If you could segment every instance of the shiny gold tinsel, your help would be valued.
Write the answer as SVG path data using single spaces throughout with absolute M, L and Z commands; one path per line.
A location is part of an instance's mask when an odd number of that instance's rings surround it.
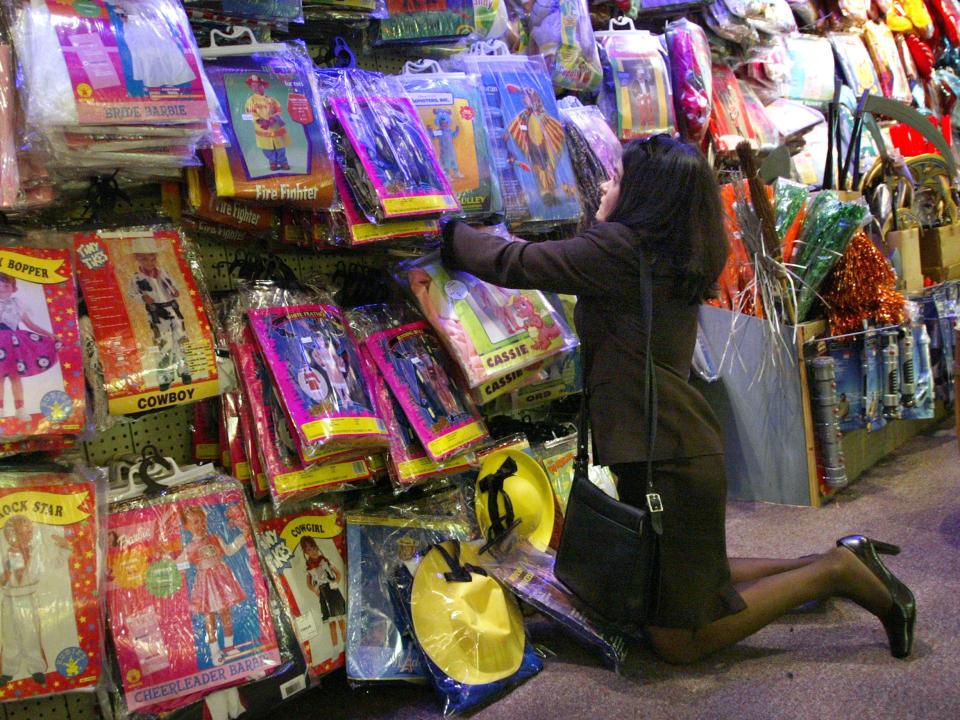
M 905 297 L 895 290 L 896 276 L 888 262 L 865 233 L 860 231 L 852 239 L 825 282 L 822 295 L 827 305 L 831 335 L 838 335 L 860 330 L 864 320 L 871 320 L 882 326 L 902 323 L 905 316 Z

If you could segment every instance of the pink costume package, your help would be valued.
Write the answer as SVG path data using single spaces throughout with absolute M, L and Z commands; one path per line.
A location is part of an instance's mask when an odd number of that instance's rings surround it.
M 109 515 L 107 535 L 107 608 L 125 702 L 128 711 L 157 712 L 184 706 L 213 691 L 247 682 L 273 671 L 281 662 L 270 613 L 268 588 L 260 565 L 241 484 L 225 479 L 186 485 L 159 497 L 137 498 L 114 504 Z
M 275 389 L 299 444 L 303 459 L 308 462 L 332 450 L 378 450 L 388 447 L 387 433 L 382 419 L 377 416 L 366 382 L 367 369 L 363 365 L 350 330 L 345 324 L 340 309 L 330 304 L 299 304 L 291 306 L 254 308 L 248 311 L 250 324 L 272 377 Z
M 711 57 L 709 42 L 703 29 L 698 25 L 684 18 L 669 23 L 665 34 L 673 87 L 673 98 L 678 127 L 684 139 L 698 143 L 703 139 L 708 129 L 711 112 L 712 88 Z
M 263 557 L 282 602 L 292 619 L 295 633 L 311 677 L 318 677 L 344 665 L 346 636 L 346 541 L 344 516 L 338 505 L 309 501 L 281 513 L 263 507 L 258 525 L 258 539 Z

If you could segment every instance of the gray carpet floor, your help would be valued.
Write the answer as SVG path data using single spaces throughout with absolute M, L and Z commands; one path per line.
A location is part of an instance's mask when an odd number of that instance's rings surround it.
M 651 720 L 722 719 L 873 720 L 960 719 L 960 455 L 953 427 L 917 438 L 886 459 L 822 510 L 732 501 L 728 509 L 728 543 L 731 556 L 792 557 L 828 549 L 838 537 L 855 531 L 902 545 L 902 554 L 888 561 L 892 570 L 913 589 L 918 601 L 918 624 L 913 656 L 905 661 L 891 658 L 880 622 L 850 603 L 834 599 L 807 613 L 790 615 L 735 646 L 691 667 L 671 667 L 641 648 L 633 649 L 625 672 L 619 676 L 603 668 L 597 658 L 542 621 L 531 624 L 535 640 L 554 652 L 543 672 L 502 699 L 472 715 L 479 720 L 624 718 Z M 330 676 L 319 687 L 286 706 L 273 717 L 300 720 L 332 720 L 336 718 L 441 718 L 435 696 L 426 688 L 392 687 L 349 689 L 342 677 Z

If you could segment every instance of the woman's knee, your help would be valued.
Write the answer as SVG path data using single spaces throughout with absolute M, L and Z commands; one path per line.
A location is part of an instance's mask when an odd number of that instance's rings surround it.
M 695 639 L 694 634 L 691 630 L 669 628 L 647 627 L 645 633 L 653 651 L 662 661 L 675 665 L 685 665 L 694 663 L 701 659 L 703 654 Z

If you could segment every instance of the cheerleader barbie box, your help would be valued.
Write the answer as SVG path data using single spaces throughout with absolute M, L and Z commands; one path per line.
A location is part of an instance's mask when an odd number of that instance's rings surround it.
M 185 259 L 180 234 L 173 229 L 136 229 L 75 235 L 79 280 L 89 313 L 103 368 L 110 413 L 115 415 L 142 412 L 196 401 L 220 394 L 211 327 L 194 274 Z
M 68 250 L 22 247 L 0 250 L 0 440 L 29 436 L 74 434 L 80 432 L 84 423 L 84 396 L 83 360 L 78 331 L 75 283 Z

